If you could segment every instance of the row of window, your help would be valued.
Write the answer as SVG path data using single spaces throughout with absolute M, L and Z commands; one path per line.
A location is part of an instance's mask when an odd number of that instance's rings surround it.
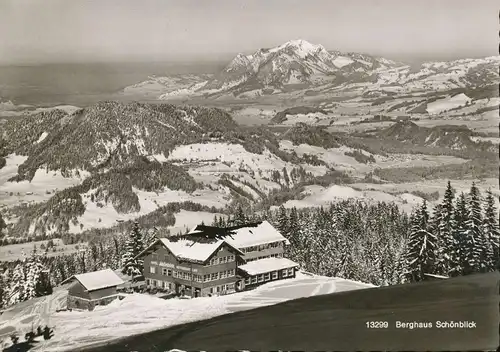
M 210 287 L 209 292 L 210 294 L 223 293 L 230 293 L 234 291 L 235 289 L 235 284 L 233 283 L 229 283 L 231 284 L 226 284 L 218 286 L 212 287 Z
M 220 257 L 212 258 L 210 262 L 209 263 L 210 266 L 217 265 L 227 263 L 235 261 L 235 256 L 233 255 L 228 255 L 230 256 L 226 256 Z
M 271 254 L 266 256 L 261 256 L 254 258 L 250 258 L 245 261 L 249 262 L 262 259 L 271 258 L 281 258 L 283 257 L 283 253 L 279 253 L 275 254 Z
M 168 282 L 159 280 L 150 279 L 146 279 L 146 283 L 148 286 L 151 285 L 154 287 L 160 287 L 164 289 L 167 289 L 172 290 L 175 288 L 173 283 Z
M 196 282 L 207 282 L 226 278 L 235 276 L 235 269 L 225 270 L 220 272 L 216 272 L 211 274 L 202 275 L 192 274 L 190 272 L 178 271 L 166 268 L 162 268 L 161 274 L 164 276 L 169 276 L 189 281 L 192 280 Z M 150 266 L 150 274 L 156 274 L 156 266 Z
M 235 284 L 233 283 L 229 283 L 231 284 L 227 284 L 211 287 L 209 289 L 209 293 L 211 294 L 222 293 L 230 293 L 234 291 L 235 289 Z M 176 286 L 172 283 L 164 281 L 151 279 L 146 279 L 146 283 L 147 285 L 151 285 L 154 287 L 158 287 L 163 289 L 174 290 Z
M 231 270 L 225 270 L 220 272 L 216 272 L 211 274 L 204 275 L 204 282 L 214 281 L 217 280 L 235 276 L 235 270 L 233 269 L 229 269 Z
M 278 277 L 278 271 L 274 271 L 270 273 L 261 274 L 247 278 L 245 280 L 245 284 L 247 285 L 266 282 L 271 280 L 276 280 Z M 292 268 L 287 268 L 289 269 L 285 269 L 281 270 L 281 274 L 283 278 L 292 277 L 293 277 L 294 273 L 294 269 Z
M 209 265 L 215 265 L 227 263 L 235 261 L 235 257 L 234 255 L 231 255 L 227 256 L 213 258 L 210 262 Z M 154 252 L 151 256 L 151 260 L 154 261 L 160 261 L 164 260 L 166 262 L 171 262 L 171 258 L 169 258 L 169 255 L 160 255 Z
M 282 247 L 283 245 L 283 241 L 277 241 L 279 242 L 274 242 L 266 244 L 255 246 L 248 247 L 244 248 L 241 248 L 241 251 L 244 253 L 259 251 L 263 251 L 264 250 L 273 248 Z

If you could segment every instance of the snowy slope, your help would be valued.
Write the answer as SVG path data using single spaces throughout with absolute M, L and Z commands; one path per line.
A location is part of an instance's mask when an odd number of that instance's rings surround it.
M 106 306 L 98 306 L 93 312 L 83 311 L 62 312 L 56 313 L 55 310 L 64 299 L 62 290 L 51 296 L 35 301 L 23 302 L 19 308 L 15 307 L 0 317 L 0 331 L 11 331 L 10 327 L 15 327 L 19 331 L 30 330 L 32 321 L 43 323 L 47 322 L 54 327 L 55 335 L 51 340 L 41 342 L 33 351 L 60 351 L 75 350 L 83 347 L 108 341 L 113 339 L 142 333 L 171 326 L 210 318 L 238 311 L 276 304 L 293 299 L 338 292 L 369 288 L 375 286 L 338 278 L 331 278 L 299 273 L 296 278 L 268 283 L 254 290 L 218 297 L 199 298 L 188 300 L 175 299 L 165 300 L 141 294 L 131 294 L 121 301 L 117 300 Z M 40 317 L 37 312 L 45 312 Z

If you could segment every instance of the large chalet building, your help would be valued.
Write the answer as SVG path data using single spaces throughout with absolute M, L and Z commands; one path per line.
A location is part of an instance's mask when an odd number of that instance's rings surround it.
M 271 281 L 294 277 L 298 267 L 297 263 L 283 257 L 284 247 L 290 243 L 268 221 L 261 222 L 225 228 L 199 225 L 185 235 L 166 238 L 160 238 L 139 255 L 144 261 L 144 268 L 143 272 L 147 285 L 186 294 L 194 297 L 226 294 L 252 287 Z

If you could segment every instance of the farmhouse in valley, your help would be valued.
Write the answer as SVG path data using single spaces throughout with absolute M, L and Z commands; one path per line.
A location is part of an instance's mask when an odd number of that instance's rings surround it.
M 112 269 L 105 269 L 98 271 L 75 275 L 62 282 L 62 284 L 71 283 L 68 289 L 67 308 L 70 309 L 84 309 L 93 310 L 98 305 L 106 305 L 118 297 L 117 286 L 123 284 L 124 282 Z
M 231 293 L 271 281 L 294 277 L 298 267 L 297 263 L 283 257 L 284 247 L 290 243 L 268 221 L 261 222 L 225 228 L 199 225 L 185 235 L 167 238 L 161 238 L 156 241 L 139 255 L 144 261 L 144 276 L 148 286 L 163 288 L 195 297 L 225 294 Z

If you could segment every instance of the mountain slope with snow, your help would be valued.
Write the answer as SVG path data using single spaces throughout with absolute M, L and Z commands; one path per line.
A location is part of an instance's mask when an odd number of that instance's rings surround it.
M 260 49 L 250 55 L 239 54 L 230 62 L 226 68 L 210 80 L 189 90 L 169 93 L 162 95 L 160 99 L 166 99 L 183 93 L 200 94 L 211 96 L 217 96 L 223 93 L 230 93 L 237 96 L 247 92 L 256 92 L 256 94 L 268 94 L 286 91 L 293 89 L 313 86 L 324 83 L 350 80 L 363 81 L 373 80 L 371 72 L 375 70 L 392 68 L 399 65 L 394 62 L 386 59 L 378 61 L 374 58 L 357 54 L 345 54 L 338 52 L 329 52 L 321 45 L 312 44 L 304 40 L 291 40 L 277 47 L 266 49 Z

